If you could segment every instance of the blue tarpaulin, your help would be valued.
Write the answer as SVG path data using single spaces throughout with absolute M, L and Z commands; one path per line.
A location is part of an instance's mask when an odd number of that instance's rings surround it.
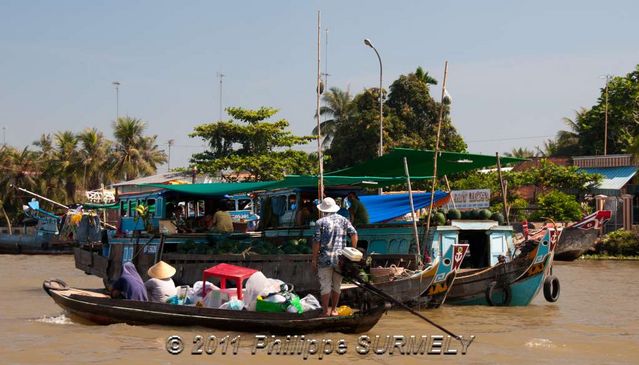
M 369 214 L 369 219 L 371 224 L 383 222 L 396 218 L 401 217 L 411 212 L 410 206 L 409 193 L 402 194 L 374 195 L 360 196 L 360 200 L 367 210 Z M 413 196 L 414 206 L 416 210 L 430 206 L 431 193 L 415 193 Z M 449 193 L 441 191 L 436 191 L 435 194 L 434 206 L 437 207 L 446 203 L 449 199 Z

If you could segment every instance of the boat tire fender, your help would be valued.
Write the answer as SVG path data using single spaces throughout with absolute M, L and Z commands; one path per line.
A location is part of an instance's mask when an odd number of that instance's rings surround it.
M 543 291 L 545 299 L 549 302 L 555 302 L 558 300 L 560 293 L 560 284 L 559 279 L 555 276 L 551 275 L 546 277 L 544 281 L 543 287 Z
M 490 306 L 509 306 L 512 298 L 512 294 L 510 286 L 506 284 L 502 286 L 503 291 L 504 295 L 504 299 L 502 303 L 495 303 L 492 298 L 494 290 L 497 286 L 497 281 L 492 281 L 486 290 L 486 300 Z

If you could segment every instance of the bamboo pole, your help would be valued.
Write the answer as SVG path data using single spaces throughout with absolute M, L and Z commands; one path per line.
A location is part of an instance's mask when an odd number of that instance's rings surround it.
M 496 153 L 496 157 L 498 174 L 499 179 L 501 188 L 502 197 L 503 205 L 504 217 L 508 226 L 510 224 L 507 206 L 507 192 L 504 180 L 503 179 L 499 153 Z
M 317 72 L 316 105 L 317 136 L 317 147 L 319 167 L 318 192 L 318 197 L 321 201 L 324 196 L 324 188 L 323 165 L 323 155 L 321 145 L 320 111 L 321 77 L 320 51 L 321 45 L 321 15 L 319 10 L 317 13 Z
M 454 200 L 452 196 L 452 190 L 451 190 L 449 181 L 446 174 L 444 177 L 447 189 L 450 194 L 451 192 L 451 200 L 453 207 L 453 209 L 456 209 L 456 205 Z
M 441 130 L 442 123 L 444 110 L 445 107 L 444 100 L 446 89 L 447 76 L 448 68 L 448 63 L 449 62 L 445 61 L 444 75 L 443 79 L 441 97 L 441 107 L 439 112 L 437 133 L 436 137 L 436 141 L 434 157 L 433 168 L 433 180 L 431 190 L 431 198 L 428 213 L 426 232 L 428 234 L 430 229 L 430 225 L 434 201 L 435 187 L 437 179 L 438 156 L 439 152 L 439 146 Z
M 414 204 L 412 189 L 409 170 L 406 156 L 403 159 L 409 194 L 409 198 L 413 225 L 414 234 L 416 242 L 417 249 L 418 255 L 418 268 L 421 269 L 423 265 L 421 255 L 421 251 L 420 247 L 419 236 L 417 227 L 417 223 L 415 211 Z

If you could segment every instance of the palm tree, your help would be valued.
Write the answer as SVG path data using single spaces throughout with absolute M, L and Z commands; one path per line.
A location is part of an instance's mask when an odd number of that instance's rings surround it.
M 113 149 L 113 166 L 114 176 L 125 180 L 137 178 L 140 175 L 149 175 L 155 173 L 158 165 L 166 162 L 167 157 L 163 150 L 159 150 L 156 142 L 157 136 L 143 136 L 143 133 L 146 128 L 146 123 L 139 119 L 128 117 L 120 117 L 113 123 L 115 142 Z
M 415 75 L 419 80 L 427 84 L 428 85 L 437 85 L 437 80 L 429 75 L 428 72 L 423 70 L 421 66 L 419 66 L 416 70 Z
M 82 172 L 82 163 L 78 149 L 78 138 L 72 131 L 63 131 L 54 133 L 55 149 L 54 155 L 55 161 L 55 173 L 63 180 L 63 184 L 67 201 L 75 201 L 76 197 L 77 184 L 79 180 L 80 173 Z
M 535 151 L 529 149 L 524 147 L 520 147 L 518 148 L 514 148 L 509 152 L 505 153 L 504 155 L 508 157 L 525 158 L 530 158 L 535 157 L 536 154 Z
M 335 135 L 338 124 L 346 120 L 353 111 L 352 96 L 348 90 L 344 91 L 336 87 L 331 87 L 328 93 L 324 94 L 323 99 L 325 105 L 320 108 L 320 115 L 326 115 L 330 118 L 320 123 L 320 126 L 323 138 L 322 145 L 323 148 L 328 148 L 330 145 Z M 313 135 L 317 135 L 318 131 L 316 126 L 312 132 Z
M 21 152 L 10 146 L 0 147 L 0 207 L 10 229 L 11 223 L 6 211 L 18 212 L 22 202 L 17 201 L 16 191 L 15 187 L 22 187 L 28 189 L 33 189 L 36 185 L 36 177 L 38 174 L 38 153 L 29 150 L 26 146 Z
M 111 144 L 111 142 L 104 138 L 103 133 L 94 128 L 87 128 L 77 136 L 81 144 L 81 148 L 79 153 L 83 169 L 83 179 L 82 183 L 84 190 L 91 190 L 96 189 L 102 185 L 110 182 L 110 171 L 104 168 L 108 160 L 108 154 Z

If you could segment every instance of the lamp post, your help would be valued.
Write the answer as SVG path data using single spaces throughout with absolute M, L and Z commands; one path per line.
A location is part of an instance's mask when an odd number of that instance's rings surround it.
M 115 86 L 116 94 L 116 122 L 118 118 L 119 120 L 119 89 L 120 83 L 121 82 L 115 81 L 111 83 Z
M 373 45 L 369 39 L 364 39 L 364 44 L 374 50 L 377 56 L 379 63 L 380 68 L 379 79 L 379 104 L 380 124 L 379 143 L 379 147 L 378 156 L 383 156 L 383 106 L 382 101 L 383 97 L 382 92 L 382 78 L 383 72 L 382 61 L 378 51 Z
M 605 110 L 604 131 L 604 156 L 608 155 L 607 154 L 608 124 L 608 105 L 609 107 L 608 99 L 608 95 L 609 83 L 612 77 L 611 75 L 605 75 L 601 78 L 605 78 L 606 82 L 605 87 Z

